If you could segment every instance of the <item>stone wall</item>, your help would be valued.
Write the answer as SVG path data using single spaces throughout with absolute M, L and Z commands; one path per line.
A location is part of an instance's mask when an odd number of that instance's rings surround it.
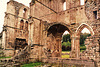
M 7 5 L 7 11 L 5 13 L 4 24 L 3 28 L 2 43 L 5 53 L 6 56 L 14 56 L 14 55 L 16 51 L 15 49 L 16 45 L 16 40 L 17 38 L 22 40 L 23 38 L 26 42 L 27 44 L 28 42 L 28 31 L 29 33 L 28 28 L 29 30 L 28 25 L 28 19 L 29 11 L 29 7 L 26 6 L 22 4 L 12 0 L 8 2 Z
M 98 43 L 97 41 L 99 36 L 98 33 L 100 33 L 99 27 L 100 27 L 99 21 L 100 23 L 99 12 L 100 14 L 99 5 L 100 1 L 98 0 L 86 0 L 84 5 L 80 5 L 80 1 L 78 0 L 39 0 L 32 0 L 30 3 L 30 8 L 22 4 L 12 0 L 10 0 L 7 4 L 7 10 L 5 14 L 5 20 L 4 22 L 2 42 L 3 47 L 5 50 L 6 55 L 11 56 L 13 56 L 17 50 L 15 50 L 16 44 L 19 44 L 17 47 L 23 45 L 18 43 L 20 43 L 21 42 L 16 43 L 16 39 L 25 40 L 25 42 L 29 45 L 36 45 L 30 49 L 33 49 L 30 51 L 32 55 L 30 55 L 30 58 L 32 58 L 32 61 L 37 60 L 42 60 L 42 58 L 47 57 L 61 57 L 61 39 L 62 35 L 66 30 L 69 31 L 69 32 L 71 36 L 71 54 L 70 52 L 71 58 L 80 58 L 80 43 L 79 45 L 80 35 L 81 31 L 85 28 L 88 28 L 90 31 L 92 35 L 89 39 L 89 45 L 87 46 L 87 50 L 85 51 L 81 57 L 83 60 L 84 56 L 87 60 L 87 58 L 95 60 L 100 57 L 98 51 Z M 66 10 L 63 10 L 63 3 L 66 2 Z M 88 53 L 90 53 L 93 51 L 93 53 L 88 55 Z M 91 50 L 92 48 L 93 50 Z M 6 52 L 7 50 L 7 54 Z M 91 45 L 93 46 L 90 46 Z

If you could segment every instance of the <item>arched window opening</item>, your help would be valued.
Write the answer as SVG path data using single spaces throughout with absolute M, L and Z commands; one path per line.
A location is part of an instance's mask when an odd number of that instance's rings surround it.
M 66 0 L 65 0 L 63 4 L 63 10 L 66 10 Z
M 27 12 L 26 14 L 27 10 L 25 7 L 23 10 L 23 18 L 26 18 Z
M 82 52 L 86 50 L 85 41 L 90 35 L 91 37 L 91 35 L 90 31 L 86 28 L 85 28 L 81 31 L 80 38 L 80 51 Z
M 25 29 L 28 30 L 28 21 L 26 21 L 25 25 Z
M 84 0 L 80 0 L 80 5 L 84 5 Z
M 20 29 L 23 30 L 24 28 L 24 21 L 22 19 L 20 22 Z
M 93 11 L 94 19 L 97 19 L 97 11 Z
M 70 58 L 70 55 L 69 55 L 71 51 L 71 44 L 70 33 L 67 31 L 65 31 L 62 36 L 62 42 L 61 40 L 62 44 L 61 42 L 62 46 L 62 58 Z

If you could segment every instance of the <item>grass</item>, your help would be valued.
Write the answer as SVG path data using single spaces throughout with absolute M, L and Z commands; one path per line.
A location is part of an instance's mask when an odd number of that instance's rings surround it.
M 80 45 L 80 52 L 82 52 L 86 50 L 86 46 L 84 45 Z
M 65 58 L 70 58 L 70 55 L 63 55 L 60 57 Z M 62 53 L 70 53 L 70 51 L 62 51 Z
M 0 57 L 0 59 L 10 58 L 12 57 Z
M 68 55 L 62 55 L 62 58 L 70 58 L 70 56 Z
M 37 63 L 32 63 L 21 65 L 21 67 L 32 67 L 39 66 L 43 63 L 39 62 L 35 62 Z
M 70 51 L 62 51 L 62 53 L 70 53 Z

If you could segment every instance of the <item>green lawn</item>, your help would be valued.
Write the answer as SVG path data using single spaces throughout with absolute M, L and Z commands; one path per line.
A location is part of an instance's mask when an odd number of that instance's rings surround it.
M 37 63 L 32 63 L 21 65 L 21 67 L 32 67 L 39 66 L 43 63 L 39 62 L 35 62 Z
M 65 58 L 70 58 L 70 55 L 63 55 L 60 57 Z M 70 51 L 62 51 L 62 53 L 70 53 Z
M 0 57 L 0 59 L 10 58 L 12 57 Z
M 68 55 L 62 55 L 62 58 L 70 58 L 70 56 Z
M 70 53 L 70 51 L 62 51 L 62 53 Z

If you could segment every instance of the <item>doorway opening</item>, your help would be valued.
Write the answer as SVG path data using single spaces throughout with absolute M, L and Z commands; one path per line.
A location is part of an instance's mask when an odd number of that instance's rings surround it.
M 48 30 L 47 39 L 47 50 L 48 48 L 50 52 L 51 50 L 51 56 L 54 57 L 61 57 L 62 55 L 62 37 L 63 33 L 67 30 L 70 34 L 70 30 L 65 26 L 61 24 L 54 24 L 56 25 L 52 25 Z
M 80 36 L 80 52 L 82 52 L 86 50 L 85 41 L 87 38 L 91 36 L 91 35 L 90 31 L 86 28 L 85 28 L 81 31 Z
M 65 31 L 62 36 L 62 42 L 61 40 L 62 48 L 62 58 L 70 58 L 71 47 L 71 43 L 70 34 L 68 31 Z

